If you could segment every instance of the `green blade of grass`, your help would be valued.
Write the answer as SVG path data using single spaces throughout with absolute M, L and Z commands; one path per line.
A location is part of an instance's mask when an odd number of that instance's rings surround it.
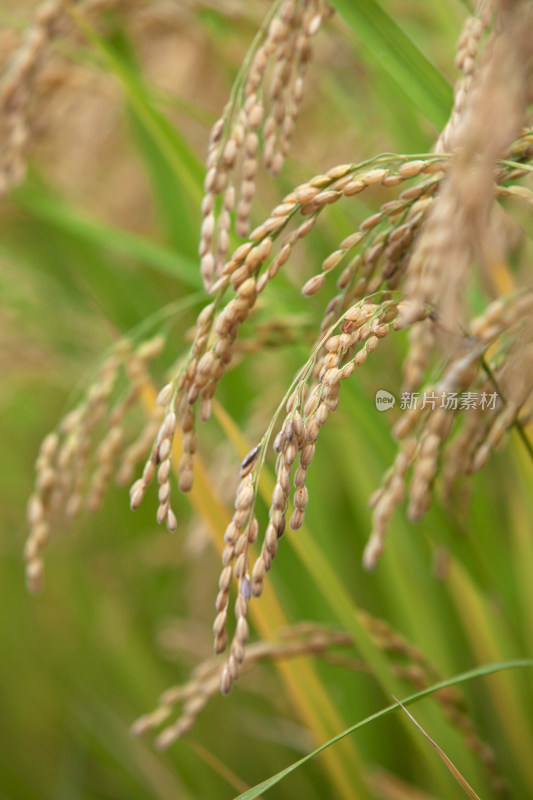
M 73 204 L 64 202 L 56 195 L 43 187 L 36 187 L 26 184 L 12 193 L 11 197 L 16 206 L 25 212 L 55 228 L 94 246 L 125 256 L 132 258 L 150 268 L 177 279 L 194 289 L 202 287 L 196 260 L 170 250 L 141 236 L 131 233 L 95 219 L 75 208 Z
M 457 685 L 476 678 L 507 670 L 525 667 L 533 667 L 533 659 L 520 659 L 516 660 L 487 664 L 435 684 L 428 688 L 393 704 L 369 716 L 345 730 L 315 750 L 293 764 L 249 790 L 239 795 L 233 800 L 254 800 L 317 755 L 345 737 L 368 724 L 391 713 L 398 708 L 412 704 L 423 698 L 432 694 L 441 689 Z
M 120 37 L 107 41 L 94 32 L 77 12 L 71 11 L 77 23 L 102 61 L 104 68 L 116 77 L 122 87 L 131 114 L 135 121 L 142 153 L 152 178 L 152 185 L 160 185 L 162 170 L 166 170 L 168 182 L 172 182 L 172 203 L 180 221 L 180 239 L 181 249 L 191 256 L 196 252 L 199 224 L 198 208 L 203 195 L 204 166 L 183 136 L 156 107 L 152 94 L 139 73 L 132 64 L 125 47 L 121 43 Z
M 181 180 L 184 192 L 190 193 L 193 203 L 202 199 L 202 185 L 204 174 L 204 166 L 180 133 L 151 102 L 149 91 L 131 68 L 106 42 L 84 26 L 83 29 L 94 47 L 103 59 L 107 68 L 120 80 L 127 99 L 153 137 L 155 142 L 167 160 L 170 168 L 174 170 L 177 177 Z
M 446 80 L 376 0 L 331 0 L 332 4 L 351 26 L 360 38 L 371 60 L 380 68 L 386 71 L 402 91 L 433 125 L 440 129 L 444 126 L 449 116 L 453 100 L 452 88 Z
M 190 197 L 184 190 L 183 180 L 184 172 L 191 173 L 192 183 L 201 187 L 204 170 L 194 153 L 180 134 L 156 107 L 157 99 L 155 90 L 145 84 L 133 47 L 124 31 L 118 29 L 100 43 L 115 70 L 120 70 L 119 78 L 127 82 L 126 89 L 127 111 L 135 143 L 149 179 L 160 223 L 166 239 L 173 247 L 192 256 L 196 255 L 198 242 L 200 220 L 198 202 L 191 203 Z M 178 160 L 174 169 L 170 168 L 168 153 L 162 148 L 157 133 L 167 139 Z M 133 91 L 138 99 L 134 103 Z

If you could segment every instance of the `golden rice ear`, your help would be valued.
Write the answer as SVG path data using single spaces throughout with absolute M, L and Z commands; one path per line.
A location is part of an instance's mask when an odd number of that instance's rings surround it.
M 56 39 L 72 36 L 75 27 L 72 21 L 66 4 L 60 0 L 44 0 L 35 9 L 31 23 L 24 32 L 18 46 L 3 69 L 0 79 L 0 197 L 22 182 L 26 173 L 26 155 L 31 142 L 33 127 L 30 112 L 35 93 L 35 84 L 51 47 Z M 114 0 L 88 0 L 83 6 L 83 15 L 97 15 L 114 4 Z
M 493 449 L 500 447 L 513 425 L 524 435 L 521 418 L 533 395 L 533 305 L 531 292 L 507 292 L 472 320 L 465 288 L 476 264 L 482 269 L 489 296 L 502 289 L 495 272 L 505 272 L 507 238 L 490 224 L 495 200 L 510 197 L 531 203 L 531 190 L 513 184 L 532 168 L 533 142 L 531 131 L 523 132 L 533 37 L 533 13 L 527 3 L 478 2 L 478 13 L 466 22 L 458 44 L 457 65 L 463 76 L 456 90 L 452 116 L 431 154 L 383 154 L 362 163 L 341 163 L 296 186 L 277 203 L 262 224 L 248 232 L 260 159 L 274 177 L 279 174 L 288 151 L 303 92 L 303 80 L 311 55 L 310 42 L 331 10 L 323 0 L 280 0 L 253 49 L 231 101 L 211 132 L 207 158 L 199 252 L 200 270 L 211 301 L 198 316 L 190 350 L 157 398 L 157 406 L 138 438 L 126 446 L 126 411 L 151 393 L 146 363 L 157 355 L 161 342 L 119 343 L 73 411 L 42 444 L 37 463 L 36 486 L 28 504 L 27 579 L 30 590 L 38 591 L 43 579 L 43 552 L 58 510 L 75 517 L 84 503 L 96 511 L 115 472 L 120 483 L 131 482 L 138 460 L 145 464 L 130 490 L 130 508 L 138 509 L 151 485 L 158 484 L 157 522 L 172 532 L 179 528 L 170 483 L 174 469 L 181 492 L 192 492 L 193 507 L 208 521 L 208 481 L 198 458 L 197 420 L 209 421 L 219 386 L 237 353 L 260 358 L 263 344 L 259 336 L 247 348 L 237 341 L 244 325 L 252 325 L 255 312 L 269 313 L 262 297 L 282 269 L 290 269 L 332 207 L 368 201 L 369 209 L 336 226 L 344 229 L 317 256 L 311 243 L 296 275 L 317 337 L 262 438 L 241 462 L 232 515 L 217 528 L 224 537 L 213 632 L 215 654 L 226 657 L 201 664 L 188 684 L 165 692 L 157 709 L 134 725 L 136 734 L 165 724 L 156 744 L 164 748 L 190 728 L 208 699 L 220 689 L 226 695 L 240 675 L 256 661 L 308 654 L 326 658 L 331 647 L 351 646 L 351 638 L 309 626 L 292 632 L 282 643 L 250 644 L 249 609 L 259 597 L 288 528 L 303 536 L 309 504 L 308 474 L 323 427 L 342 402 L 341 384 L 358 378 L 367 361 L 383 358 L 386 340 L 408 328 L 409 347 L 393 433 L 399 441 L 398 454 L 371 499 L 372 527 L 362 564 L 372 570 L 378 565 L 394 510 L 407 498 L 407 517 L 416 522 L 426 513 L 440 484 L 449 498 L 456 480 L 484 466 Z M 22 173 L 27 132 L 26 101 L 35 69 L 61 18 L 60 4 L 50 3 L 36 15 L 36 24 L 23 43 L 19 62 L 0 86 L 0 103 L 8 130 L 3 183 L 16 182 Z M 377 646 L 406 660 L 392 666 L 398 676 L 425 686 L 432 667 L 385 623 L 359 615 Z M 256 509 L 261 475 L 271 445 L 276 456 L 273 485 L 264 490 L 269 521 Z M 438 698 L 472 747 L 482 747 L 449 695 Z M 272 319 L 282 343 L 310 344 L 297 324 Z M 231 253 L 231 228 L 247 240 Z M 168 722 L 178 701 L 184 705 L 176 722 Z M 270 89 L 264 86 L 269 64 L 273 65 Z M 314 311 L 328 291 L 322 314 Z
M 62 2 L 48 2 L 38 7 L 34 15 L 32 23 L 23 35 L 19 46 L 11 58 L 0 80 L 0 131 L 2 143 L 0 162 L 0 196 L 23 180 L 26 167 L 26 151 L 30 136 L 30 128 L 28 116 L 34 79 L 44 55 L 57 32 L 58 27 L 65 19 L 65 12 Z
M 454 94 L 454 103 L 450 118 L 440 135 L 435 145 L 435 152 L 451 152 L 455 149 L 461 122 L 468 107 L 469 94 L 473 86 L 478 68 L 480 48 L 482 41 L 493 22 L 493 4 L 484 0 L 477 2 L 475 14 L 466 18 L 458 39 L 455 65 L 462 73 L 461 79 L 456 82 Z
M 442 330 L 448 337 L 465 326 L 465 310 L 462 298 L 466 279 L 475 260 L 491 281 L 491 274 L 505 258 L 505 242 L 491 225 L 491 211 L 494 204 L 494 180 L 497 164 L 520 134 L 526 118 L 527 92 L 533 28 L 533 13 L 527 4 L 518 4 L 508 8 L 506 3 L 495 3 L 496 16 L 494 30 L 476 67 L 474 61 L 480 37 L 489 20 L 488 10 L 484 9 L 480 20 L 469 23 L 459 41 L 458 64 L 464 69 L 469 89 L 467 95 L 463 91 L 461 114 L 455 108 L 447 137 L 448 143 L 454 150 L 454 157 L 421 233 L 414 247 L 405 285 L 406 294 L 413 304 L 438 306 Z M 415 386 L 424 370 L 417 369 L 416 362 L 422 348 L 415 346 L 406 364 L 409 385 Z M 447 342 L 444 346 L 449 348 L 454 343 Z M 498 284 L 492 280 L 494 291 Z
M 26 572 L 29 590 L 36 592 L 42 588 L 44 571 L 43 552 L 54 526 L 62 515 L 69 519 L 76 517 L 84 507 L 93 512 L 98 511 L 115 475 L 127 481 L 138 462 L 152 447 L 154 437 L 161 425 L 162 409 L 156 407 L 139 438 L 128 444 L 129 433 L 128 416 L 130 411 L 141 404 L 143 391 L 149 383 L 148 363 L 159 355 L 165 341 L 159 335 L 134 347 L 130 341 L 124 339 L 117 342 L 112 352 L 101 365 L 96 376 L 83 393 L 76 407 L 65 416 L 56 430 L 44 439 L 37 456 L 35 487 L 28 504 L 29 533 L 25 547 Z M 142 501 L 147 486 L 154 477 L 154 469 L 150 461 L 150 468 L 145 467 L 142 478 L 135 482 L 130 491 L 131 508 L 136 509 Z M 170 527 L 175 527 L 175 519 L 169 516 Z M 163 429 L 168 436 L 168 423 Z
M 248 636 L 247 613 L 248 603 L 262 595 L 264 580 L 278 552 L 279 542 L 286 530 L 287 520 L 291 530 L 298 530 L 304 523 L 309 494 L 306 484 L 307 471 L 313 459 L 320 430 L 339 405 L 341 382 L 351 377 L 394 327 L 399 303 L 387 298 L 381 301 L 356 303 L 346 310 L 315 347 L 308 362 L 303 366 L 284 400 L 286 414 L 272 446 L 277 456 L 275 469 L 276 479 L 272 492 L 268 523 L 263 533 L 261 553 L 251 565 L 251 547 L 261 532 L 254 511 L 263 461 L 276 420 L 275 416 L 261 442 L 243 462 L 247 466 L 251 457 L 251 467 L 240 480 L 235 501 L 235 511 L 224 537 L 226 545 L 222 557 L 223 566 L 219 581 L 219 592 L 216 603 L 217 615 L 213 626 L 216 653 L 225 649 L 227 641 L 226 624 L 230 590 L 233 576 L 236 590 L 235 612 L 236 623 L 221 681 L 223 693 L 227 693 L 239 675 Z M 288 517 L 291 494 L 293 510 Z
M 239 237 L 246 238 L 250 230 L 250 218 L 261 154 L 264 166 L 271 175 L 278 176 L 289 150 L 303 96 L 305 74 L 313 54 L 312 40 L 333 10 L 324 0 L 283 0 L 274 6 L 262 35 L 256 38 L 246 58 L 244 71 L 238 78 L 223 115 L 212 128 L 208 148 L 202 209 L 203 217 L 199 253 L 201 260 L 201 272 L 205 287 L 209 291 L 221 275 L 228 256 L 233 213 L 235 231 Z M 270 85 L 265 85 L 267 72 L 271 72 Z M 216 202 L 219 195 L 223 199 L 221 204 Z
M 219 690 L 228 695 L 234 678 L 228 665 L 213 657 L 198 665 L 187 683 L 171 687 L 162 694 L 155 709 L 139 718 L 131 727 L 135 737 L 158 731 L 155 742 L 158 749 L 165 749 L 189 731 L 208 702 Z M 354 640 L 349 633 L 321 626 L 312 622 L 304 622 L 282 629 L 278 640 L 249 644 L 244 649 L 240 670 L 244 674 L 255 669 L 263 662 L 270 663 L 307 656 L 326 661 L 353 671 L 368 669 L 365 662 L 353 657 Z M 387 658 L 390 671 L 418 691 L 426 688 L 429 683 L 438 681 L 440 676 L 424 654 L 384 620 L 358 610 L 358 620 L 374 643 Z M 501 785 L 502 779 L 494 752 L 475 730 L 464 706 L 462 695 L 453 687 L 437 692 L 436 700 L 448 720 L 464 740 L 468 748 L 482 761 L 494 785 Z

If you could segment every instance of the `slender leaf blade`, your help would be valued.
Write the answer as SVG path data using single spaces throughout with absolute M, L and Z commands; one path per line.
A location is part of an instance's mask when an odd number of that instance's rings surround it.
M 12 198 L 20 209 L 59 230 L 63 230 L 89 244 L 132 258 L 150 268 L 179 280 L 196 290 L 202 286 L 196 261 L 188 257 L 170 250 L 144 237 L 134 234 L 91 217 L 71 204 L 64 203 L 55 194 L 32 187 L 24 186 L 12 193 Z
M 435 684 L 428 688 L 391 705 L 367 717 L 339 734 L 312 752 L 283 770 L 247 791 L 237 796 L 234 800 L 255 800 L 263 793 L 271 788 L 308 761 L 329 747 L 357 730 L 374 721 L 391 713 L 402 706 L 407 706 L 441 689 L 456 685 L 480 677 L 489 675 L 506 670 L 524 667 L 533 667 L 533 659 L 518 659 L 504 662 L 499 662 L 487 664 Z
M 442 75 L 376 0 L 331 0 L 332 4 L 358 35 L 372 60 L 392 78 L 404 94 L 408 96 L 430 122 L 441 130 L 449 116 L 453 100 L 452 88 Z
M 171 202 L 175 212 L 172 219 L 179 218 L 179 241 L 181 250 L 191 257 L 196 253 L 200 220 L 199 207 L 203 194 L 204 167 L 197 155 L 180 132 L 156 106 L 152 92 L 132 61 L 132 57 L 120 36 L 110 40 L 103 39 L 79 17 L 74 14 L 75 18 L 105 67 L 116 77 L 122 87 L 130 116 L 135 122 L 134 130 L 141 155 L 147 167 L 154 190 L 159 193 L 161 189 L 162 174 L 166 173 L 164 197 L 159 195 L 158 201 Z

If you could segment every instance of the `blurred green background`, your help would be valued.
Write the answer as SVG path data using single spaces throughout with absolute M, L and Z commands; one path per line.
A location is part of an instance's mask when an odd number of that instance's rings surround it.
M 0 691 L 0 797 L 15 800 L 121 800 L 229 798 L 280 769 L 339 731 L 390 702 L 389 657 L 369 643 L 356 620 L 358 607 L 384 619 L 415 645 L 443 678 L 490 661 L 531 656 L 533 641 L 532 467 L 515 441 L 472 481 L 471 505 L 445 509 L 438 501 L 419 525 L 407 524 L 401 511 L 394 516 L 385 556 L 374 574 L 363 573 L 360 556 L 371 524 L 366 501 L 395 454 L 390 430 L 398 412 L 377 413 L 373 400 L 376 389 L 398 390 L 405 339 L 387 340 L 380 355 L 342 389 L 340 408 L 322 433 L 309 477 L 310 502 L 305 530 L 285 536 L 270 579 L 289 624 L 308 619 L 351 631 L 359 644 L 350 654 L 367 660 L 364 672 L 330 663 L 295 661 L 292 668 L 317 724 L 313 727 L 273 665 L 260 665 L 226 697 L 211 701 L 190 733 L 163 755 L 129 735 L 129 726 L 169 685 L 186 681 L 192 668 L 211 653 L 211 629 L 220 560 L 185 497 L 177 499 L 181 527 L 173 537 L 155 525 L 155 495 L 149 494 L 141 510 L 131 514 L 126 490 L 111 488 L 101 512 L 58 527 L 46 552 L 46 587 L 41 597 L 26 594 L 21 554 L 26 532 L 25 507 L 32 485 L 39 442 L 69 408 L 111 344 L 172 302 L 184 305 L 147 325 L 146 332 L 167 334 L 164 355 L 155 363 L 154 380 L 162 385 L 165 370 L 187 349 L 187 336 L 204 301 L 196 260 L 204 156 L 210 126 L 221 112 L 246 50 L 269 7 L 269 2 L 145 2 L 123 3 L 89 23 L 99 33 L 90 43 L 79 33 L 58 38 L 41 69 L 31 102 L 32 138 L 27 179 L 0 204 L 0 547 Z M 338 163 L 362 160 L 380 152 L 427 152 L 436 133 L 407 84 L 402 89 L 380 59 L 378 44 L 336 15 L 318 39 L 291 156 L 278 182 L 262 176 L 253 221 L 259 223 L 290 187 Z M 378 188 L 361 200 L 333 208 L 266 296 L 243 336 L 248 343 L 222 384 L 219 398 L 250 444 L 257 441 L 313 341 L 322 313 L 322 295 L 304 301 L 298 289 L 336 244 L 385 199 Z M 328 760 L 320 756 L 271 791 L 271 798 L 459 798 L 465 795 L 412 724 L 397 714 L 359 731 Z M 515 671 L 461 686 L 467 715 L 494 752 L 512 798 L 533 797 L 531 674 Z M 453 84 L 454 43 L 466 12 L 461 2 L 390 0 L 377 5 Z M 464 737 L 430 698 L 410 709 L 484 799 L 501 796 Z M 230 506 L 240 458 L 214 419 L 201 431 L 200 447 L 217 491 Z M 2 4 L 0 52 L 6 60 L 35 4 Z M 298 340 L 267 335 L 271 322 L 299 331 Z M 413 689 L 394 677 L 400 697 Z M 305 694 L 318 681 L 320 696 Z

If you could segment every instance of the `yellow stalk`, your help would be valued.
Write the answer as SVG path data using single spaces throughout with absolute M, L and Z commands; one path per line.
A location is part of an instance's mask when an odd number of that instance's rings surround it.
M 451 760 L 437 743 L 429 735 L 416 719 L 396 697 L 392 698 L 399 704 L 401 708 L 407 716 L 422 733 L 436 751 L 443 762 L 453 776 L 472 800 L 482 800 L 479 796 L 461 773 L 455 766 Z
M 286 693 L 302 721 L 311 732 L 316 743 L 321 744 L 345 728 L 345 723 L 337 712 L 316 673 L 310 659 L 305 658 L 292 661 L 276 661 L 275 665 L 279 672 L 286 689 Z M 207 471 L 200 457 L 195 456 L 194 485 L 188 496 L 194 510 L 207 526 L 213 545 L 220 554 L 223 550 L 225 529 L 231 518 L 231 512 L 215 491 Z M 331 748 L 324 752 L 323 757 L 339 797 L 351 800 L 368 797 L 368 793 L 361 779 L 362 773 L 358 753 L 352 741 L 346 740 L 345 747 Z M 270 583 L 265 583 L 260 603 L 250 603 L 249 613 L 258 632 L 264 639 L 275 639 L 277 631 L 290 624 Z M 142 401 L 147 411 L 151 412 L 155 405 L 156 393 L 152 385 L 146 385 L 142 394 Z M 176 472 L 183 448 L 179 429 L 175 435 L 172 454 L 173 467 Z M 217 404 L 217 413 L 221 413 L 221 407 Z
M 498 296 L 503 297 L 516 291 L 516 287 L 508 265 L 504 259 L 497 257 L 496 258 L 489 252 L 484 253 L 491 282 Z
M 533 609 L 533 582 L 531 578 L 533 571 L 533 543 L 530 524 L 532 507 L 529 488 L 533 480 L 533 464 L 529 455 L 520 442 L 515 439 L 511 443 L 511 452 L 521 473 L 521 482 L 515 489 L 513 501 L 510 505 L 510 512 L 512 520 L 511 531 L 511 543 L 518 589 L 521 600 L 521 609 Z M 529 651 L 533 653 L 533 627 L 526 618 L 525 636 L 529 646 Z M 530 425 L 530 432 L 533 433 L 533 429 Z
M 511 653 L 502 653 L 497 641 L 498 623 L 490 609 L 476 588 L 466 571 L 458 561 L 452 560 L 447 584 L 466 633 L 479 662 L 484 663 L 500 660 L 504 657 L 512 657 Z M 533 797 L 533 765 L 530 751 L 528 726 L 524 717 L 524 712 L 514 676 L 508 673 L 502 673 L 496 679 L 486 678 L 488 690 L 491 695 L 494 708 L 497 709 L 500 720 L 515 757 L 521 768 Z
M 291 539 L 293 549 L 308 572 L 314 579 L 318 587 L 322 587 L 323 594 L 345 629 L 353 633 L 363 656 L 374 669 L 376 678 L 386 693 L 397 691 L 398 687 L 391 675 L 385 656 L 371 643 L 367 630 L 364 617 L 346 594 L 343 585 L 337 581 L 337 577 L 311 536 L 308 536 L 305 525 L 300 528 L 298 536 Z M 213 413 L 227 437 L 232 442 L 237 453 L 242 457 L 249 451 L 250 445 L 226 410 L 215 400 L 213 404 Z M 263 470 L 259 480 L 259 491 L 266 503 L 272 495 L 274 482 L 270 474 Z M 418 749 L 423 751 L 418 737 L 414 736 L 413 740 Z M 441 777 L 436 769 L 434 773 L 436 780 Z M 407 734 L 412 735 L 412 730 L 409 725 Z M 317 564 L 321 565 L 318 573 L 316 569 Z M 429 760 L 429 765 L 433 769 L 433 762 Z
M 222 761 L 197 741 L 189 739 L 188 744 L 199 756 L 207 764 L 236 791 L 242 793 L 248 790 L 251 787 L 247 784 Z

